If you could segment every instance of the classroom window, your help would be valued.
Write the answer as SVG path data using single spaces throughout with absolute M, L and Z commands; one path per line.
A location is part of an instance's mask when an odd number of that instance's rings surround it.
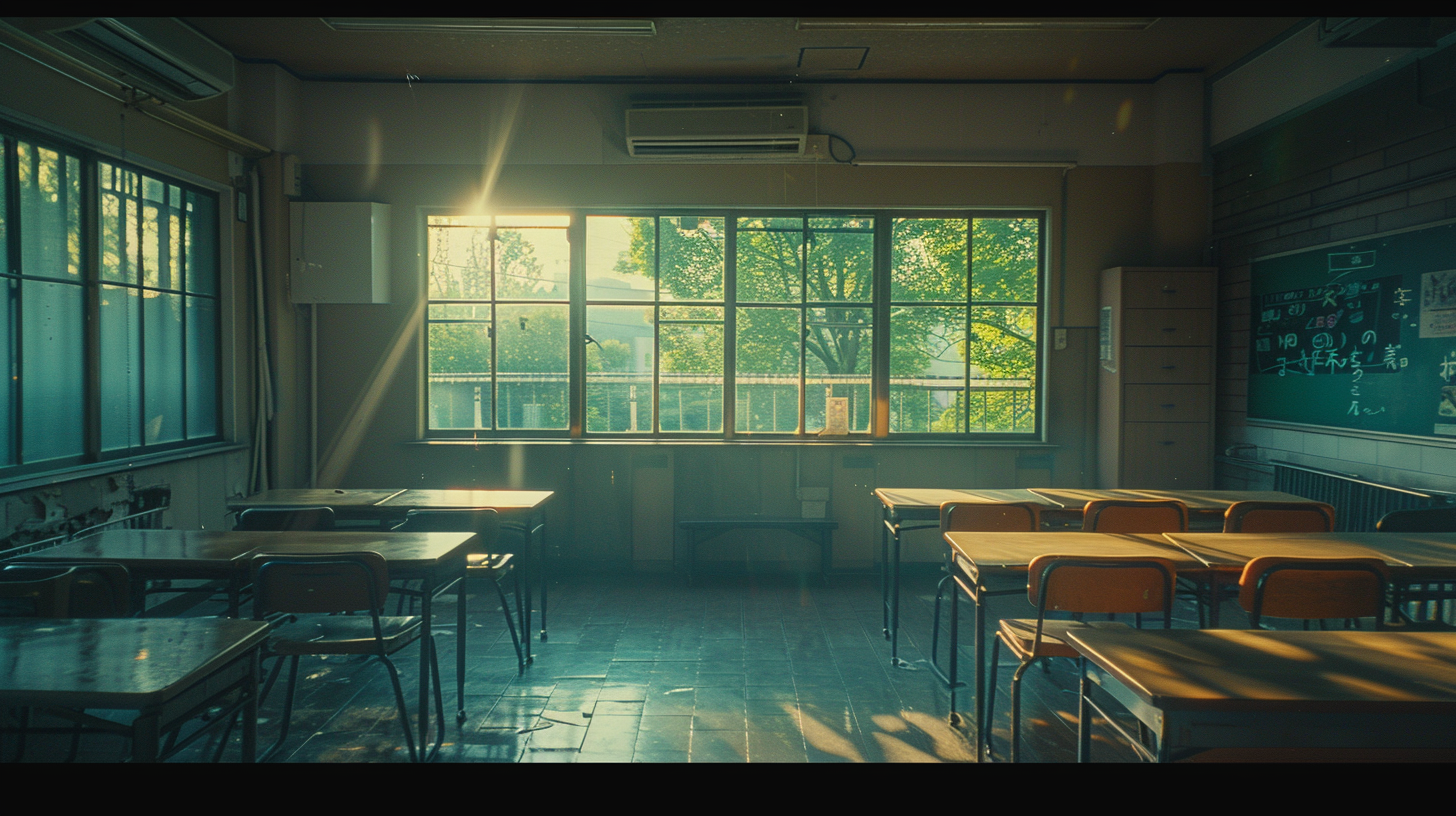
M 9 375 L 0 389 L 0 413 L 8 430 L 0 440 L 0 474 L 24 474 L 213 441 L 220 435 L 217 360 L 219 342 L 217 205 L 216 194 L 44 140 L 6 133 L 0 172 L 0 242 L 9 260 L 0 276 L 4 286 L 4 323 L 0 327 L 0 354 Z
M 804 438 L 828 431 L 865 437 L 1028 436 L 1037 434 L 1043 223 L 1039 215 L 985 213 L 928 216 L 889 212 L 683 212 L 668 213 L 586 213 L 573 216 L 430 216 L 427 333 L 428 427 L 446 437 L 507 430 L 607 438 L 626 436 Z M 876 399 L 888 404 L 885 427 L 876 427 Z M 505 353 L 512 341 L 530 347 L 531 355 Z M 512 392 L 528 382 L 534 387 L 529 395 Z M 572 347 L 571 332 L 579 332 L 580 354 Z M 571 270 L 582 276 L 573 295 Z

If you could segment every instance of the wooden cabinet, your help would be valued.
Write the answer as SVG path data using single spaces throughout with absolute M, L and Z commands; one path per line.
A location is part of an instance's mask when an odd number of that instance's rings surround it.
M 1214 355 L 1217 274 L 1214 268 L 1148 268 L 1120 267 L 1102 271 L 1101 288 L 1099 370 L 1099 486 L 1103 488 L 1150 488 L 1211 489 L 1213 483 Z

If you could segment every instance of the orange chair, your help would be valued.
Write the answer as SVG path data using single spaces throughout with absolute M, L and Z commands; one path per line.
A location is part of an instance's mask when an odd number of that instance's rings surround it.
M 1305 502 L 1242 501 L 1232 504 L 1225 513 L 1223 533 L 1266 533 L 1333 532 L 1335 524 L 1335 509 L 1328 504 L 1313 501 Z
M 985 503 L 945 502 L 940 507 L 940 532 L 1034 532 L 1040 529 L 1040 505 L 1029 502 Z M 944 577 L 938 582 L 933 611 L 932 648 L 931 662 L 933 666 L 937 665 L 940 605 L 947 583 L 952 579 L 951 556 L 947 546 Z
M 1325 619 L 1344 619 L 1348 628 L 1352 620 L 1373 616 L 1376 630 L 1383 628 L 1386 589 L 1389 579 L 1387 565 L 1379 558 L 1337 558 L 1262 556 L 1248 562 L 1240 577 L 1239 604 L 1248 613 L 1251 628 L 1259 628 L 1264 617 L 1302 619 L 1307 630 L 1309 620 L 1320 620 L 1323 629 Z
M 1189 515 L 1187 507 L 1183 502 L 1174 500 L 1094 500 L 1084 506 L 1083 531 L 1094 532 L 1132 534 L 1147 533 L 1187 532 Z
M 1027 597 L 1037 608 L 1037 619 L 1002 619 L 993 648 L 986 721 L 979 726 L 986 756 L 990 756 L 989 722 L 993 717 L 996 689 L 996 671 L 1002 642 L 1021 661 L 1012 678 L 1011 755 L 1013 763 L 1019 760 L 1020 682 L 1028 667 L 1043 657 L 1081 658 L 1080 654 L 1063 639 L 1068 630 L 1085 627 L 1126 626 L 1115 622 L 1086 623 L 1075 620 L 1047 620 L 1047 612 L 1103 614 L 1136 614 L 1140 625 L 1142 613 L 1162 612 L 1164 628 L 1171 628 L 1171 613 L 1176 583 L 1176 567 L 1170 559 L 1133 556 L 1111 557 L 1068 556 L 1051 554 L 1037 557 L 1029 564 Z

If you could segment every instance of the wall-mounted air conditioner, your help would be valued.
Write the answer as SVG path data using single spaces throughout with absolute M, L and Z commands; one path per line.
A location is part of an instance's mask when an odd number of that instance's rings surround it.
M 734 158 L 803 156 L 808 135 L 807 108 L 801 105 L 777 106 L 653 107 L 629 108 L 626 113 L 626 145 L 630 156 L 645 158 Z
M 231 90 L 235 81 L 234 58 L 230 53 L 181 21 L 168 17 L 28 18 L 6 17 L 5 22 L 51 48 L 127 85 L 171 101 L 192 101 L 216 96 Z

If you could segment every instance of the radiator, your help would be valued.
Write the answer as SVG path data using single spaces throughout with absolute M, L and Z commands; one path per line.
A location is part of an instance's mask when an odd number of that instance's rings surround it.
M 1275 490 L 1330 504 L 1336 509 L 1336 531 L 1347 532 L 1373 531 L 1378 520 L 1387 513 L 1396 510 L 1420 508 L 1447 504 L 1450 498 L 1447 494 L 1430 493 L 1368 481 L 1353 475 L 1273 460 Z

